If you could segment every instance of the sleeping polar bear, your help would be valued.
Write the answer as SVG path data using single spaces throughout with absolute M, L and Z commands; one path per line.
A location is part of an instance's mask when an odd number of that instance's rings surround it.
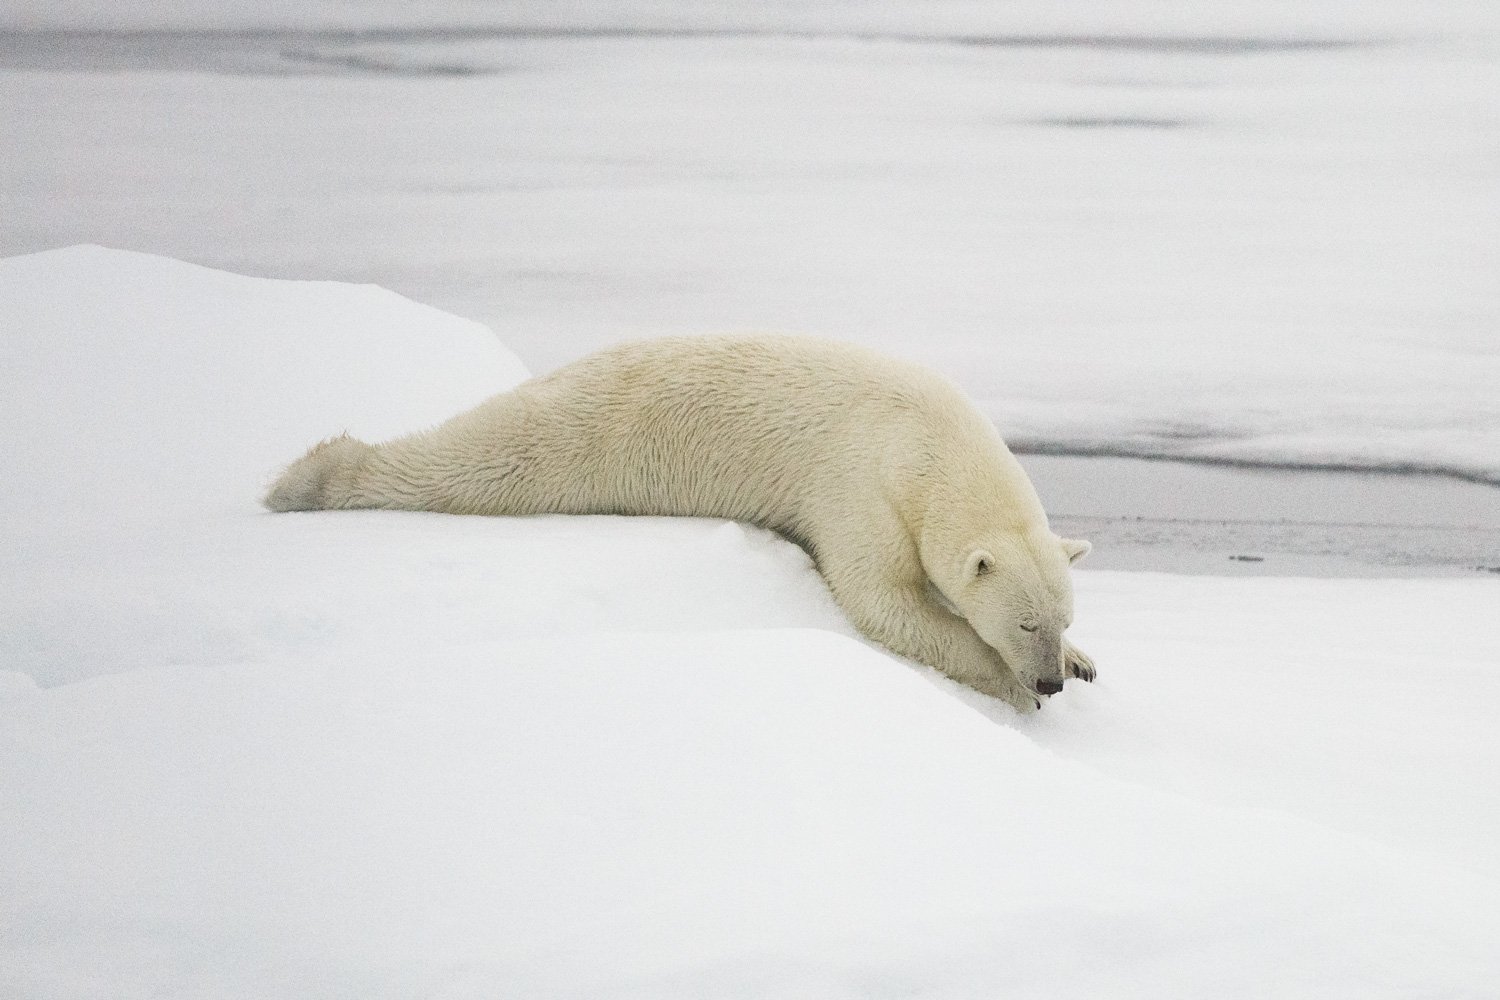
M 1069 565 L 1086 555 L 1090 545 L 1054 536 L 1031 483 L 990 422 L 950 383 L 934 373 L 851 345 L 788 337 L 669 338 L 619 345 L 501 394 L 431 430 L 375 446 L 344 436 L 320 444 L 282 473 L 264 500 L 273 511 L 373 508 L 495 515 L 555 513 L 707 516 L 746 521 L 781 533 L 807 550 L 839 603 L 862 634 L 1028 713 L 1062 688 L 1065 676 L 1093 680 L 1093 663 L 1063 636 L 1074 615 Z

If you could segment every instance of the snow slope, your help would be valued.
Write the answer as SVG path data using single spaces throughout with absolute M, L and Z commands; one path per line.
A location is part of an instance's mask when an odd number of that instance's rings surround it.
M 1489 997 L 1500 974 L 1500 818 L 1496 583 L 1470 580 L 1228 580 L 1082 572 L 1077 637 L 1102 663 L 1100 684 L 1071 687 L 1030 720 L 856 640 L 798 549 L 762 532 L 712 521 L 602 518 L 487 519 L 378 513 L 267 515 L 254 505 L 265 476 L 315 438 L 343 426 L 376 437 L 424 425 L 525 374 L 481 329 L 373 288 L 249 279 L 139 254 L 78 248 L 0 262 L 3 499 L 0 586 L 0 994 L 30 998 L 605 997 Z
M 289 449 L 341 430 L 378 439 L 432 424 L 528 375 L 522 364 L 483 327 L 406 300 L 383 289 L 326 283 L 258 280 L 147 256 L 93 246 L 0 261 L 0 279 L 5 290 L 0 365 L 6 373 L 4 458 L 8 468 L 33 470 L 0 483 L 0 518 L 22 534 L 44 529 L 56 518 L 93 529 L 249 510 L 261 484 L 290 459 Z

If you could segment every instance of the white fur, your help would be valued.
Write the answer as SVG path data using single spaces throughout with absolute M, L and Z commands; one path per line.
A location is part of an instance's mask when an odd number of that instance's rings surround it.
M 1058 686 L 1066 675 L 1093 679 L 1093 665 L 1061 636 L 1073 616 L 1069 563 L 1085 555 L 1089 545 L 1053 536 L 1033 487 L 993 427 L 950 383 L 930 371 L 849 345 L 786 337 L 669 338 L 617 346 L 505 392 L 429 431 L 373 446 L 344 436 L 322 443 L 285 471 L 264 501 L 273 510 L 376 508 L 479 514 L 594 513 L 709 516 L 742 520 L 780 532 L 808 550 L 838 601 L 858 628 L 871 639 L 1028 712 L 1041 704 L 1035 688 Z

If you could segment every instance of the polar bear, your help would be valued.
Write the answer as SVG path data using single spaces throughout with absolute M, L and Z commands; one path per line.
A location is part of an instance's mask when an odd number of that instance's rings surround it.
M 847 344 L 793 336 L 665 338 L 623 344 L 531 380 L 429 430 L 375 446 L 343 435 L 319 444 L 280 475 L 263 502 L 273 511 L 370 508 L 495 515 L 557 513 L 709 516 L 744 521 L 775 531 L 804 547 L 856 628 L 876 642 L 1029 713 L 1071 677 L 1093 680 L 1094 666 L 1063 634 L 1074 616 L 1070 566 L 1089 552 L 1089 543 L 1054 536 L 1032 484 L 991 423 L 952 384 L 929 370 Z

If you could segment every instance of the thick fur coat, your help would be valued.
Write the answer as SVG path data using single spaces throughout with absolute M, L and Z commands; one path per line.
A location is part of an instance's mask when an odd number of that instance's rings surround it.
M 746 521 L 778 532 L 807 549 L 842 608 L 865 636 L 1027 712 L 1071 676 L 1093 679 L 1093 664 L 1062 636 L 1073 615 L 1069 564 L 1086 554 L 1089 544 L 1053 536 L 1033 486 L 996 431 L 953 385 L 935 373 L 852 346 L 797 337 L 666 338 L 617 346 L 525 383 L 427 431 L 375 446 L 344 436 L 318 445 L 283 472 L 264 501 L 274 511 L 372 508 L 494 515 L 554 513 L 710 516 Z

